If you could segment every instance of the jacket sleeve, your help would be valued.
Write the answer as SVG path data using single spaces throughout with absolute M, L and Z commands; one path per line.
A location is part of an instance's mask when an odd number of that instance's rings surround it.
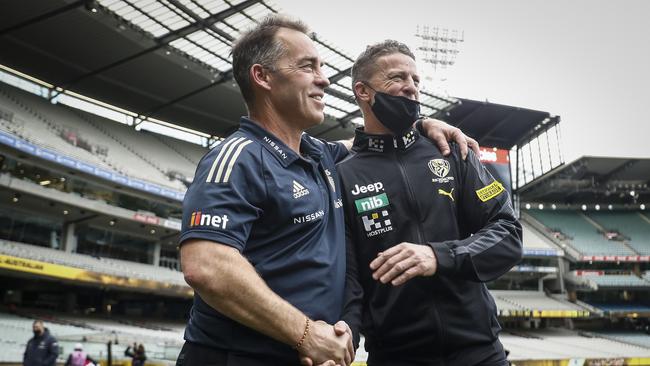
M 31 340 L 29 340 L 26 345 L 25 350 L 23 356 L 23 365 L 25 365 L 27 360 L 27 351 L 29 348 L 29 347 Z
M 48 345 L 48 353 L 44 363 L 45 365 L 52 366 L 56 365 L 56 361 L 59 353 L 58 341 L 54 338 L 51 338 Z
M 355 350 L 359 347 L 360 337 L 360 329 L 362 320 L 363 300 L 363 290 L 359 278 L 358 263 L 356 245 L 353 239 L 352 231 L 346 218 L 346 275 L 344 302 L 344 306 L 342 318 L 348 325 L 351 329 L 353 334 L 353 342 Z M 346 215 L 347 219 L 350 215 Z
M 72 354 L 70 354 L 67 359 L 64 365 L 65 366 L 70 366 L 72 361 Z
M 434 251 L 438 264 L 437 274 L 481 282 L 491 281 L 503 275 L 522 259 L 522 230 L 520 224 L 516 218 L 508 192 L 487 170 L 480 162 L 475 154 L 471 150 L 465 162 L 460 157 L 458 147 L 454 145 L 454 153 L 461 181 L 457 186 L 459 191 L 457 198 L 459 215 L 458 219 L 461 232 L 470 235 L 464 239 L 428 243 Z

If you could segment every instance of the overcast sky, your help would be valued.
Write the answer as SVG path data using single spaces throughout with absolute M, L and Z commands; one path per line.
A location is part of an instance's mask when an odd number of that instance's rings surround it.
M 276 0 L 282 11 L 300 18 L 306 22 L 323 38 L 355 58 L 367 44 L 390 38 L 402 41 L 415 48 L 421 45 L 414 35 L 418 24 L 464 31 L 465 41 L 459 47 L 460 52 L 453 67 L 432 75 L 436 85 L 428 86 L 453 96 L 542 110 L 561 117 L 563 149 L 567 163 L 583 155 L 650 158 L 650 91 L 650 0 L 573 0 L 569 1 L 551 0 L 475 0 L 440 1 L 436 0 L 338 0 L 316 1 Z M 426 65 L 419 63 L 419 70 L 432 73 Z

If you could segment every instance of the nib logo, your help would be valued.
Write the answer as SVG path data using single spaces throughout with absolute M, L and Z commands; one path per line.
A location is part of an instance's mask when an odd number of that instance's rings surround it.
M 226 229 L 229 220 L 227 215 L 216 215 L 204 214 L 200 211 L 194 211 L 191 216 L 189 223 L 189 227 L 202 226 L 211 226 L 220 229 Z

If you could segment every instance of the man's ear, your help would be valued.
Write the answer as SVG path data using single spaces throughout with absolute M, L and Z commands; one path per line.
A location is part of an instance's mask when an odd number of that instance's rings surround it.
M 360 81 L 357 81 L 354 85 L 354 92 L 358 100 L 364 101 L 368 103 L 372 102 L 371 101 L 370 89 L 367 85 Z
M 270 69 L 266 68 L 259 64 L 253 64 L 249 70 L 249 75 L 251 83 L 251 86 L 256 86 L 263 89 L 267 90 L 271 90 L 270 80 L 271 76 Z

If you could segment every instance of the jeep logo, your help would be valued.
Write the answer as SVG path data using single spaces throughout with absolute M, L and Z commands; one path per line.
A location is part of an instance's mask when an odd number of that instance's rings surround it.
M 354 188 L 351 192 L 352 195 L 358 195 L 363 193 L 363 194 L 371 192 L 376 192 L 383 191 L 383 183 L 379 182 L 375 182 L 377 183 L 372 183 L 365 186 L 360 186 L 356 184 L 355 184 Z

